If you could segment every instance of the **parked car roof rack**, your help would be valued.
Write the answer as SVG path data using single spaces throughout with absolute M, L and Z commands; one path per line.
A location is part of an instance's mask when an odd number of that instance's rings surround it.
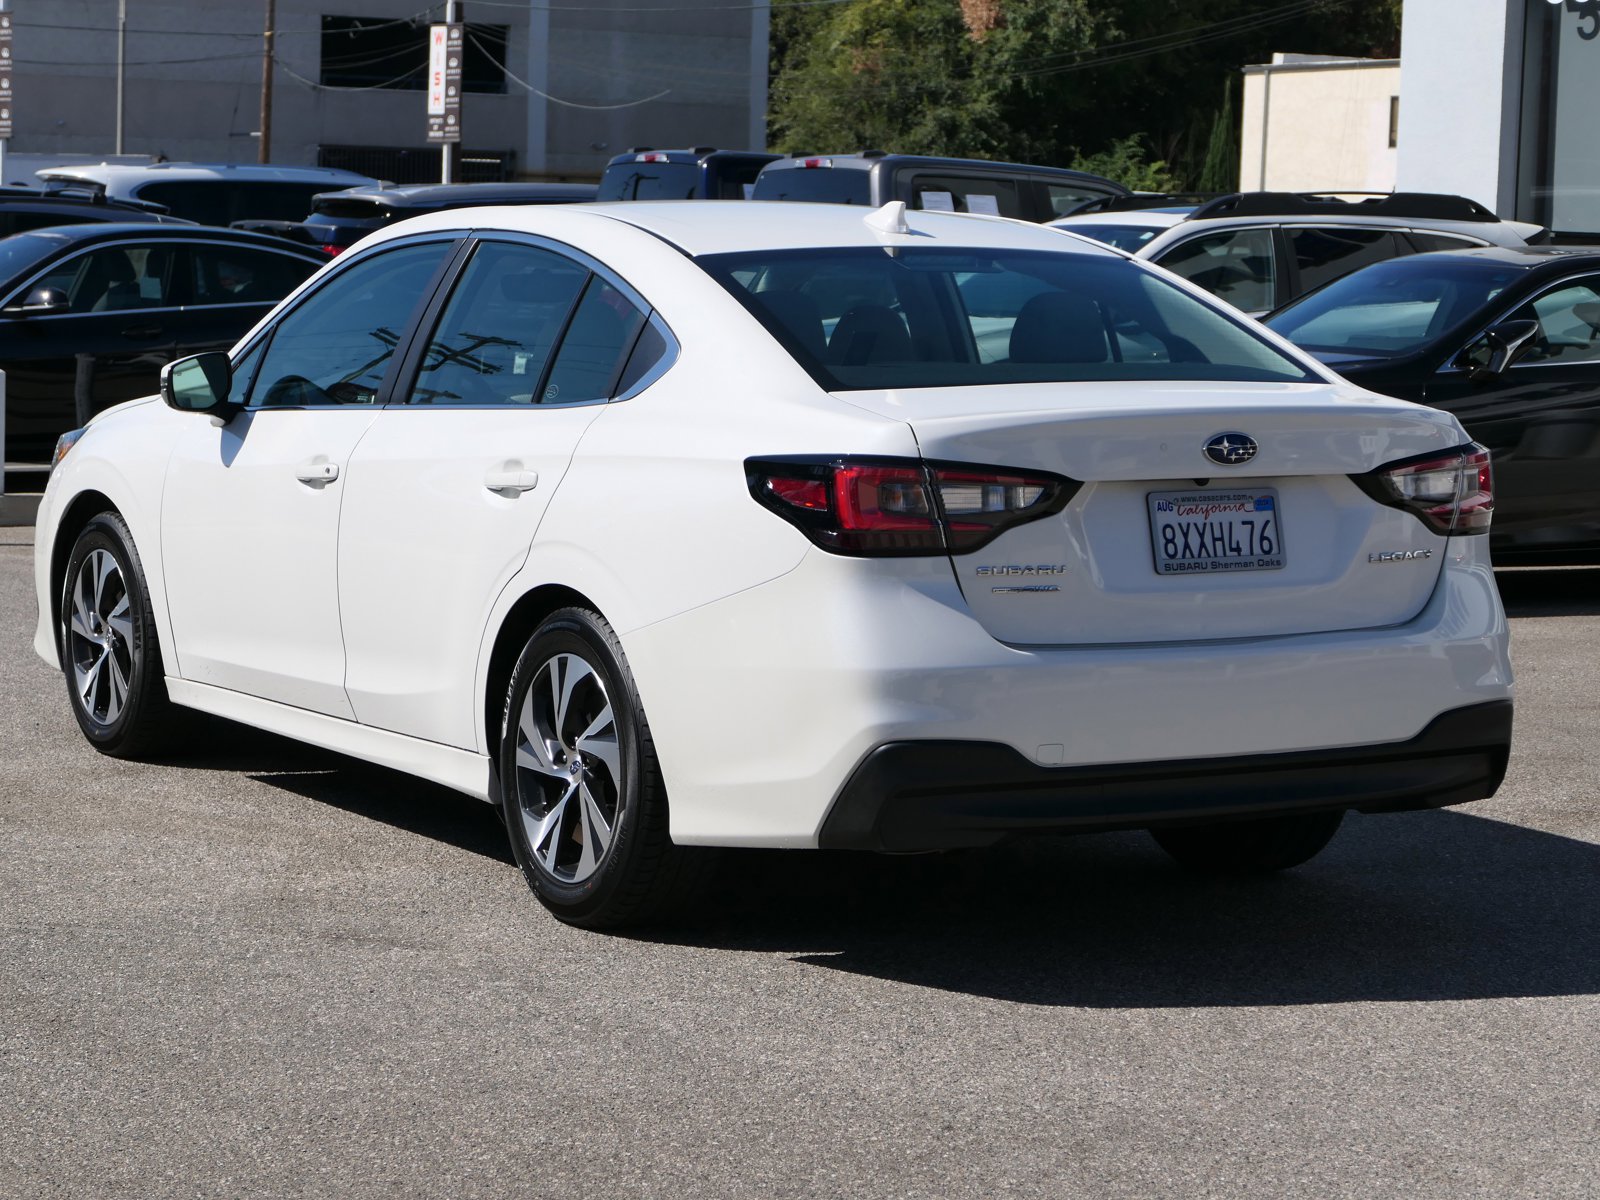
M 1409 192 L 1380 193 L 1343 192 L 1332 190 L 1326 192 L 1289 193 L 1279 192 L 1247 192 L 1224 195 L 1202 205 L 1189 214 L 1190 219 L 1231 216 L 1267 216 L 1377 214 L 1391 217 L 1482 222 L 1498 222 L 1500 218 L 1479 203 L 1458 195 Z M 1339 199 L 1340 195 L 1360 195 L 1368 198 L 1356 200 Z

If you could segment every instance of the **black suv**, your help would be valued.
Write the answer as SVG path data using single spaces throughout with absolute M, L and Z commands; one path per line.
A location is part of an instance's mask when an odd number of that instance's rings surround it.
M 234 228 L 270 233 L 319 248 L 329 254 L 341 253 L 372 231 L 407 218 L 449 209 L 483 206 L 510 206 L 579 203 L 596 199 L 594 184 L 512 182 L 358 187 L 314 196 L 311 213 L 303 222 L 235 221 Z
M 1051 221 L 1094 201 L 1131 194 L 1126 187 L 1099 176 L 1063 168 L 863 151 L 859 154 L 788 157 L 769 163 L 757 178 L 751 199 L 847 203 L 877 207 L 894 200 L 904 201 L 908 208 L 989 214 L 1038 222 Z
M 134 222 L 191 224 L 171 215 L 160 205 L 109 200 L 101 193 L 66 190 L 40 191 L 25 187 L 0 187 L 0 237 L 47 227 L 94 222 Z
M 610 160 L 602 175 L 597 199 L 605 201 L 667 199 L 749 199 L 751 188 L 762 168 L 780 157 L 766 152 L 722 150 L 706 146 L 689 149 L 659 150 L 640 146 Z

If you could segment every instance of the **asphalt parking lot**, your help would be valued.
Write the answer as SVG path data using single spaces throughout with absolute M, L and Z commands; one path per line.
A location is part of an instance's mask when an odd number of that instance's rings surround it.
M 701 908 L 678 926 L 633 939 L 571 931 L 548 918 L 527 893 L 490 810 L 452 792 L 217 721 L 198 725 L 192 755 L 161 765 L 123 764 L 93 754 L 72 724 L 59 677 L 32 655 L 31 530 L 1 529 L 0 547 L 0 1196 L 1173 1196 L 1594 1196 L 1600 1159 L 1600 570 L 1505 574 L 1519 680 L 1517 742 L 1507 785 L 1496 799 L 1452 811 L 1351 819 L 1329 850 L 1301 871 L 1263 882 L 1202 882 L 1181 874 L 1140 834 L 1050 840 L 964 857 L 894 859 L 767 853 L 731 856 Z

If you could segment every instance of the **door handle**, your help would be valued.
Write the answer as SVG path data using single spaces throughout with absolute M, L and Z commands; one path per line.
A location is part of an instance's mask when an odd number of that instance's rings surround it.
M 484 483 L 485 489 L 505 495 L 514 495 L 529 491 L 537 486 L 538 476 L 536 472 L 518 467 L 505 466 L 489 470 L 485 476 Z
M 162 325 L 153 324 L 138 325 L 126 328 L 120 331 L 121 335 L 126 338 L 147 338 L 159 335 L 162 331 Z
M 320 487 L 336 480 L 340 474 L 338 464 L 320 459 L 305 460 L 295 468 L 295 475 L 298 480 L 314 487 Z

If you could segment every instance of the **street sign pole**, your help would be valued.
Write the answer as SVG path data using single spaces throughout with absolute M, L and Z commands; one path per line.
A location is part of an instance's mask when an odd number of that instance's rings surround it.
M 455 157 L 460 141 L 461 111 L 461 82 L 464 51 L 464 26 L 460 20 L 459 0 L 446 0 L 446 24 L 430 26 L 429 32 L 428 100 L 427 104 L 428 140 L 441 145 L 441 183 L 453 183 Z

